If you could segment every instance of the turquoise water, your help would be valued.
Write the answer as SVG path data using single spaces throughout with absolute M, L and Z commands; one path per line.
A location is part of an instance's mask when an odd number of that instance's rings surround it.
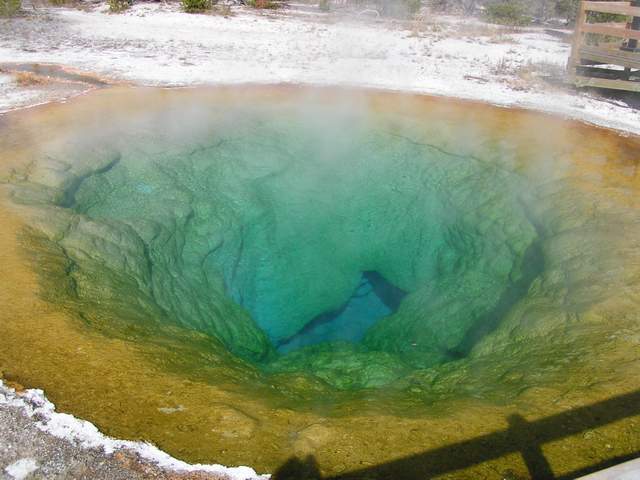
M 321 314 L 308 323 L 300 332 L 278 344 L 276 349 L 281 353 L 287 353 L 306 346 L 328 342 L 344 341 L 354 343 L 361 342 L 367 330 L 379 320 L 392 314 L 399 308 L 401 299 L 407 294 L 390 284 L 375 272 L 364 272 L 354 293 L 339 310 Z
M 395 118 L 391 125 L 355 109 L 338 110 L 316 104 L 301 110 L 238 107 L 238 111 L 186 113 L 184 124 L 168 118 L 132 126 L 109 139 L 109 147 L 93 146 L 91 156 L 76 161 L 89 163 L 85 174 L 64 192 L 62 204 L 80 215 L 71 233 L 59 242 L 74 263 L 71 274 L 78 296 L 95 309 L 116 314 L 132 323 L 174 325 L 208 334 L 236 355 L 270 372 L 303 371 L 341 388 L 384 385 L 414 368 L 426 368 L 463 357 L 483 335 L 491 331 L 526 290 L 542 265 L 537 250 L 538 233 L 528 214 L 529 185 L 516 170 L 500 162 L 446 150 L 437 138 L 425 138 L 418 125 Z

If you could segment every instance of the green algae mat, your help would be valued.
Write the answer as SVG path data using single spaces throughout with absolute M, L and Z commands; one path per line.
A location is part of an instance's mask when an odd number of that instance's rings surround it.
M 639 140 L 541 114 L 415 96 L 346 90 L 253 87 L 240 89 L 182 90 L 112 89 L 63 104 L 5 116 L 1 122 L 3 251 L 0 340 L 0 369 L 7 380 L 43 388 L 61 410 L 86 418 L 111 435 L 149 441 L 188 461 L 248 466 L 273 473 L 292 458 L 312 456 L 323 476 L 367 469 L 368 478 L 402 478 L 402 464 L 393 472 L 375 466 L 503 430 L 514 413 L 533 421 L 638 389 L 640 270 Z M 637 414 L 543 447 L 551 469 L 558 475 L 640 450 Z M 529 478 L 526 457 L 516 452 L 450 472 L 440 469 L 436 478 Z

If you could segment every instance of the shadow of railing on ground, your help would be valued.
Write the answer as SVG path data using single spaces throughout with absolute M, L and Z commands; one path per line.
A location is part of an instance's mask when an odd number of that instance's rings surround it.
M 437 448 L 421 453 L 378 465 L 322 478 L 319 466 L 312 455 L 304 459 L 292 458 L 276 471 L 271 480 L 424 480 L 440 475 L 467 468 L 514 453 L 520 453 L 533 480 L 569 480 L 595 472 L 640 456 L 640 451 L 607 459 L 569 473 L 556 476 L 542 451 L 542 445 L 568 437 L 640 414 L 640 390 L 639 390 L 590 405 L 576 408 L 530 422 L 516 414 L 508 417 L 509 428 L 458 443 Z

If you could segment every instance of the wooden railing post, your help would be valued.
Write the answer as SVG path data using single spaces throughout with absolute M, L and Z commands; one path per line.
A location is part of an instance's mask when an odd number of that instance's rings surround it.
M 640 80 L 638 73 L 640 69 L 640 49 L 637 44 L 640 40 L 640 0 L 612 1 L 590 0 L 581 0 L 577 18 L 571 53 L 568 65 L 568 80 L 578 87 L 592 87 L 640 92 Z M 597 12 L 634 17 L 632 23 L 602 22 L 587 23 L 587 12 Z M 586 34 L 595 35 L 606 40 L 603 42 L 597 42 L 593 45 L 586 45 Z M 619 43 L 611 42 L 610 38 L 620 38 Z M 610 67 L 612 65 L 622 66 L 622 70 Z
M 633 19 L 632 24 L 631 26 L 632 30 L 640 30 L 640 16 L 634 16 Z M 629 41 L 629 49 L 634 51 L 637 49 L 638 45 L 638 40 L 634 39 L 633 39 Z M 640 7 L 640 0 L 635 0 L 631 2 L 631 5 L 636 7 Z
M 568 70 L 569 80 L 573 82 L 575 80 L 577 68 L 580 63 L 580 50 L 583 40 L 583 26 L 586 21 L 587 15 L 584 0 L 581 0 L 575 26 L 571 53 L 568 65 Z

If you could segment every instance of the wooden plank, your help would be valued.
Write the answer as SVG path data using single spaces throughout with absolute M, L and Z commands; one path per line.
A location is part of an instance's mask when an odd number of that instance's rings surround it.
M 573 38 L 571 52 L 567 67 L 568 69 L 569 78 L 573 80 L 576 70 L 576 66 L 580 63 L 579 50 L 583 40 L 582 27 L 586 21 L 587 14 L 585 8 L 585 2 L 581 0 L 576 20 L 576 25 Z
M 629 2 L 617 2 L 595 1 L 586 1 L 583 2 L 585 10 L 590 11 L 603 13 L 607 13 L 631 16 L 640 16 L 640 7 L 632 7 Z
M 615 50 L 584 46 L 579 49 L 579 57 L 582 59 L 595 62 L 602 64 L 609 64 L 622 66 L 633 69 L 640 69 L 640 53 L 629 52 L 621 50 Z
M 607 26 L 603 24 L 584 24 L 582 27 L 582 32 L 588 33 L 592 33 L 611 36 L 623 38 L 640 40 L 640 31 L 619 28 Z
M 640 82 L 620 80 L 615 80 L 581 76 L 582 75 L 577 75 L 572 79 L 575 85 L 580 88 L 585 87 L 589 87 L 610 89 L 627 91 L 640 92 Z

